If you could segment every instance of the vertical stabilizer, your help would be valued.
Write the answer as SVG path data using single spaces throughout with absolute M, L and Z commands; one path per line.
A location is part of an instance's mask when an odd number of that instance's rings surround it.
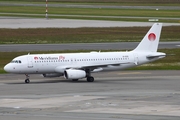
M 162 23 L 154 23 L 150 30 L 149 30 L 142 40 L 139 44 L 133 51 L 144 51 L 153 52 L 157 52 L 159 41 L 162 27 Z

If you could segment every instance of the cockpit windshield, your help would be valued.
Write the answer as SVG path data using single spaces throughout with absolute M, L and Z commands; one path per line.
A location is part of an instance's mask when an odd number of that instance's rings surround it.
M 12 60 L 11 63 L 22 63 L 21 60 Z

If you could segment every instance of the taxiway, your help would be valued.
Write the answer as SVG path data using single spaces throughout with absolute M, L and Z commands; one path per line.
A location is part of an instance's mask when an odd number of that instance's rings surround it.
M 14 44 L 0 45 L 0 51 L 3 52 L 12 52 L 28 51 L 26 52 L 35 51 L 51 51 L 56 50 L 54 51 L 63 50 L 94 50 L 98 51 L 103 50 L 132 50 L 140 43 L 138 42 L 116 42 L 114 43 L 79 43 L 55 44 Z M 180 42 L 160 42 L 159 45 L 159 49 L 167 49 L 180 48 Z
M 61 77 L 62 78 L 44 78 L 39 75 L 31 75 L 31 84 L 25 84 L 24 81 L 25 76 L 21 75 L 5 74 L 0 76 L 0 118 L 3 119 L 23 120 L 24 119 L 29 120 L 33 119 L 44 120 L 42 119 L 50 120 L 54 120 L 58 119 L 69 120 L 73 119 L 76 120 L 117 120 L 161 120 L 159 119 L 168 120 L 180 120 L 180 105 L 179 101 L 180 97 L 180 79 L 179 71 L 116 71 L 118 72 L 98 73 L 92 74 L 95 78 L 95 82 L 91 83 L 86 82 L 84 79 L 77 82 L 73 82 L 69 80 L 65 80 Z

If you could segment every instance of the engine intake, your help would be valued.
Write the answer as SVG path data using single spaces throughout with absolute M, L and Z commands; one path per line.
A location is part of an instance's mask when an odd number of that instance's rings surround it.
M 64 73 L 64 77 L 67 79 L 79 79 L 87 77 L 86 76 L 86 72 L 82 70 L 70 69 L 66 70 Z

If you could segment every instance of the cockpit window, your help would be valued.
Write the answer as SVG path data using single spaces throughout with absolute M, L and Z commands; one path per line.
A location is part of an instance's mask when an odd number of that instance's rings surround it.
M 21 60 L 12 60 L 11 63 L 22 63 Z

